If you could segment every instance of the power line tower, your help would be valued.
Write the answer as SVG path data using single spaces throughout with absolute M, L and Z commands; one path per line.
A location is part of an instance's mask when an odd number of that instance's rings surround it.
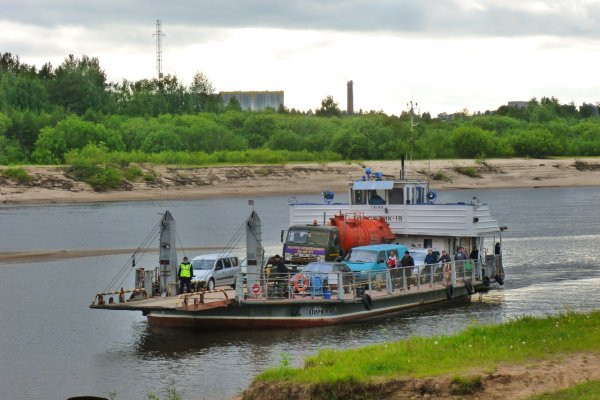
M 156 19 L 156 32 L 152 35 L 156 37 L 156 66 L 159 80 L 163 79 L 162 66 L 162 39 L 165 35 L 161 32 L 161 21 Z

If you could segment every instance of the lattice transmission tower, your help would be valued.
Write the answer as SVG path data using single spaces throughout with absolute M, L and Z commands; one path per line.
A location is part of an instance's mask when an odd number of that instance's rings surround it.
M 161 32 L 161 21 L 156 19 L 156 32 L 152 35 L 156 36 L 156 65 L 158 77 L 159 81 L 163 78 L 162 67 L 162 39 L 165 35 Z

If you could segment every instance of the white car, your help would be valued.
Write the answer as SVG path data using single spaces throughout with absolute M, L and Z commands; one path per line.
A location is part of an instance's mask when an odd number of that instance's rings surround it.
M 230 286 L 235 288 L 236 279 L 236 275 L 241 272 L 241 267 L 238 258 L 234 256 L 214 253 L 201 255 L 195 257 L 191 260 L 193 271 L 192 281 L 195 285 L 211 290 L 218 286 Z
M 408 248 L 409 253 L 413 258 L 415 265 L 413 269 L 413 276 L 417 276 L 420 272 L 422 283 L 428 281 L 430 277 L 431 271 L 431 267 L 423 268 L 425 264 L 425 258 L 429 249 L 421 248 Z M 438 254 L 438 258 L 440 253 L 433 249 L 433 254 Z

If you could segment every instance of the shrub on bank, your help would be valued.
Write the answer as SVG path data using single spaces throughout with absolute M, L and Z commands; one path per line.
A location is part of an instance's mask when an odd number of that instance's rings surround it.
M 74 179 L 88 183 L 97 191 L 104 191 L 117 188 L 123 183 L 123 177 L 120 170 L 114 166 L 106 164 L 108 151 L 101 145 L 88 144 L 82 149 L 71 150 L 67 155 L 67 162 L 71 164 L 67 169 L 67 173 Z
M 1 171 L 0 174 L 5 178 L 10 179 L 20 184 L 27 184 L 32 182 L 34 178 L 30 175 L 22 168 L 8 168 Z

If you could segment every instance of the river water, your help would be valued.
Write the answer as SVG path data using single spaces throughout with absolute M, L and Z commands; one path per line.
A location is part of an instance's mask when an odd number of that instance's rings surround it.
M 186 399 L 217 399 L 230 398 L 244 389 L 259 372 L 288 360 L 295 366 L 302 365 L 303 358 L 322 348 L 349 348 L 416 335 L 436 335 L 456 332 L 473 323 L 496 323 L 524 315 L 546 315 L 568 310 L 587 311 L 600 307 L 600 206 L 600 188 L 442 191 L 438 201 L 469 201 L 473 195 L 489 205 L 494 217 L 509 228 L 503 239 L 506 280 L 504 287 L 460 306 L 430 310 L 409 316 L 392 316 L 373 322 L 314 329 L 241 332 L 191 333 L 150 329 L 141 313 L 88 309 L 93 298 L 128 261 L 130 255 L 115 255 L 51 261 L 0 265 L 0 399 L 61 399 L 81 395 L 109 396 L 109 392 L 116 393 L 116 399 L 142 399 L 152 392 L 163 398 L 173 386 Z M 174 214 L 182 248 L 220 246 L 227 242 L 248 216 L 251 210 L 246 198 L 191 201 L 102 203 L 80 205 L 0 206 L 0 251 L 73 250 L 137 248 L 167 208 Z M 255 198 L 255 207 L 263 223 L 263 237 L 266 247 L 278 251 L 280 232 L 288 223 L 287 196 Z M 157 254 L 148 254 L 136 261 L 138 266 L 155 266 Z M 318 199 L 312 196 L 297 196 L 300 201 Z M 128 287 L 134 284 L 131 273 Z

